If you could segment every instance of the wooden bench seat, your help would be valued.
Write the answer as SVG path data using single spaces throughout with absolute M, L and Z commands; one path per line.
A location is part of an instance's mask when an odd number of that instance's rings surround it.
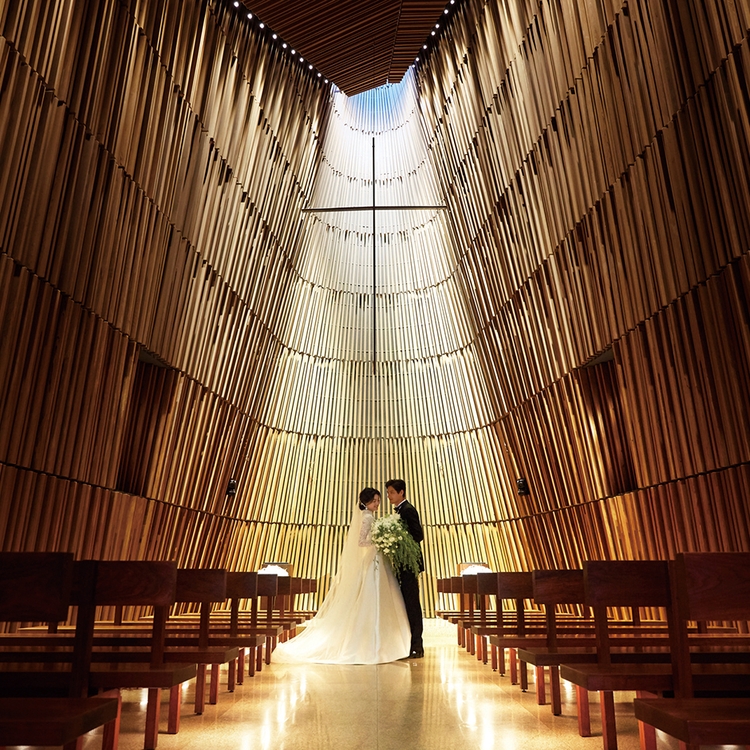
M 575 683 L 580 705 L 584 705 L 589 691 L 599 692 L 602 711 L 602 735 L 605 750 L 615 750 L 617 743 L 613 691 L 659 694 L 674 689 L 669 642 L 661 645 L 661 650 L 652 648 L 656 642 L 650 633 L 640 635 L 638 611 L 641 607 L 671 607 L 667 562 L 661 561 L 585 562 L 584 569 L 586 603 L 593 608 L 597 632 L 597 662 L 593 664 L 579 664 L 563 663 L 560 668 L 562 678 Z M 710 691 L 741 688 L 750 667 L 736 650 L 725 654 L 703 654 L 691 668 L 702 689 Z M 617 653 L 618 639 L 610 636 L 612 624 L 608 617 L 607 607 L 630 607 L 633 612 L 632 630 L 641 650 L 624 655 Z M 737 639 L 695 633 L 694 642 L 703 646 L 709 643 L 721 644 L 723 648 L 736 648 Z M 589 736 L 588 713 L 579 712 L 579 727 L 583 736 Z M 655 748 L 656 741 L 652 731 L 642 739 L 646 747 Z M 735 662 L 731 664 L 717 664 L 716 661 Z
M 750 617 L 750 553 L 682 553 L 670 565 L 672 611 L 671 630 L 673 636 L 672 659 L 675 698 L 635 699 L 635 714 L 642 728 L 659 729 L 680 741 L 681 747 L 696 750 L 701 745 L 730 745 L 750 743 L 750 697 L 696 697 L 695 693 L 701 689 L 701 675 L 696 673 L 687 626 L 689 621 L 749 621 Z M 750 691 L 750 674 L 743 681 L 739 678 L 722 682 L 723 689 Z M 733 673 L 737 665 L 731 665 L 730 669 Z M 750 634 L 747 645 L 750 651 Z
M 0 698 L 0 746 L 62 746 L 66 748 L 77 748 L 76 740 L 94 729 L 116 720 L 118 707 L 116 699 L 106 698 L 25 698 Z
M 684 746 L 697 748 L 702 745 L 750 745 L 750 698 L 701 698 L 685 699 L 673 698 L 671 699 L 643 699 L 635 701 L 636 715 L 639 721 L 657 728 L 680 741 Z
M 75 597 L 73 593 L 74 564 L 72 555 L 64 553 L 0 553 L 0 621 L 15 623 L 33 621 L 56 623 L 67 619 L 69 605 L 77 605 L 77 624 L 69 655 L 69 669 L 55 673 L 53 679 L 46 680 L 43 672 L 34 672 L 32 694 L 13 695 L 14 678 L 20 673 L 0 672 L 0 745 L 63 746 L 68 750 L 80 748 L 82 735 L 102 725 L 110 729 L 104 734 L 103 747 L 114 741 L 118 714 L 118 701 L 111 698 L 88 697 L 89 676 L 97 567 L 92 564 L 86 565 L 79 578 Z M 57 658 L 68 658 L 58 653 Z
M 558 606 L 583 604 L 583 570 L 548 570 L 543 571 L 533 571 L 524 579 L 519 579 L 513 584 L 516 595 L 516 609 L 524 630 L 517 636 L 501 637 L 490 636 L 490 643 L 499 648 L 503 646 L 515 647 L 514 655 L 520 654 L 523 649 L 538 649 L 553 653 L 563 646 L 575 644 L 576 649 L 594 645 L 590 637 L 591 621 L 586 618 L 568 615 L 561 617 L 557 610 Z M 523 600 L 528 598 L 544 608 L 545 625 L 544 636 L 538 635 L 529 636 L 523 613 Z M 561 711 L 559 671 L 555 664 L 549 665 L 553 713 Z M 536 682 L 537 702 L 541 705 L 546 702 L 543 665 L 536 665 Z M 528 689 L 527 662 L 522 660 L 520 664 L 521 688 Z M 560 620 L 565 622 L 566 635 L 561 635 Z
M 154 614 L 148 663 L 118 663 L 117 646 L 99 656 L 95 650 L 92 658 L 105 660 L 95 665 L 90 678 L 92 686 L 116 696 L 120 700 L 120 690 L 126 688 L 148 688 L 144 750 L 153 750 L 157 747 L 162 689 L 170 689 L 172 697 L 169 708 L 168 733 L 177 733 L 179 726 L 181 691 L 171 689 L 197 676 L 196 663 L 167 664 L 164 659 L 166 623 L 169 609 L 174 603 L 176 594 L 177 568 L 174 562 L 124 561 L 102 561 L 98 563 L 99 571 L 96 590 L 96 603 L 102 606 L 127 607 L 154 607 Z

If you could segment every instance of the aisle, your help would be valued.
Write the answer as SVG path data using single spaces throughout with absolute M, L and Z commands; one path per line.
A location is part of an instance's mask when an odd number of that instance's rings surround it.
M 549 706 L 536 706 L 533 687 L 525 694 L 455 645 L 456 628 L 438 620 L 426 621 L 426 658 L 377 666 L 270 665 L 231 694 L 226 692 L 225 675 L 218 705 L 208 706 L 203 717 L 191 714 L 193 682 L 186 690 L 179 735 L 159 734 L 159 750 L 328 750 L 428 748 L 432 750 L 564 750 L 569 749 L 602 750 L 601 735 L 583 739 L 577 735 L 572 693 L 564 692 L 564 716 L 552 717 Z M 142 750 L 144 714 L 136 704 L 146 696 L 139 691 L 126 692 L 120 750 Z M 631 704 L 618 704 L 619 750 L 639 750 L 638 734 Z M 598 710 L 592 699 L 592 729 L 598 733 Z M 86 750 L 100 748 L 98 737 L 87 738 Z M 660 742 L 660 750 L 669 746 Z

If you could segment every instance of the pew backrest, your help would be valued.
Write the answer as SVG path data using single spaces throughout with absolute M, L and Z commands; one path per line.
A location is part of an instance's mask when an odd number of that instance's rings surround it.
M 499 599 L 518 600 L 533 599 L 533 576 L 531 572 L 499 572 L 495 574 L 497 595 Z
M 72 553 L 0 553 L 0 622 L 39 622 L 56 623 L 67 619 L 69 606 L 77 605 L 76 628 L 69 657 L 71 666 L 67 684 L 68 697 L 81 698 L 87 695 L 95 615 L 94 597 L 97 575 L 97 562 L 74 562 Z
M 583 569 L 584 575 L 585 603 L 593 609 L 596 635 L 597 661 L 601 664 L 611 664 L 610 620 L 608 614 L 608 607 L 622 607 L 631 609 L 632 629 L 633 635 L 637 635 L 640 622 L 639 607 L 657 607 L 670 608 L 669 568 L 667 561 L 586 561 Z
M 670 564 L 670 575 L 672 594 L 672 615 L 670 619 L 670 628 L 673 672 L 675 676 L 675 698 L 690 698 L 694 697 L 688 628 L 688 621 L 743 621 L 750 620 L 750 553 L 720 553 L 680 553 Z
M 681 553 L 676 556 L 677 592 L 680 605 L 680 616 L 689 620 L 724 620 L 733 621 L 750 619 L 750 553 Z
M 587 561 L 583 568 L 585 603 L 592 607 L 668 607 L 670 602 L 669 571 L 667 561 Z
M 255 599 L 258 595 L 258 573 L 254 571 L 250 572 L 227 572 L 227 597 L 233 600 L 248 599 Z
M 545 610 L 547 647 L 553 650 L 557 648 L 557 633 L 556 606 L 563 604 L 583 604 L 585 600 L 583 569 L 573 569 L 571 570 L 538 570 L 532 571 L 533 588 L 533 596 L 535 603 L 544 605 Z
M 224 602 L 227 598 L 227 572 L 222 569 L 177 569 L 175 601 L 183 603 L 215 603 Z
M 571 570 L 536 570 L 532 572 L 533 588 L 533 598 L 536 603 L 554 607 L 559 604 L 583 604 L 585 600 L 583 569 L 573 569 Z
M 59 622 L 67 619 L 73 584 L 73 555 L 68 553 L 7 553 L 0 553 L 0 621 L 9 622 L 39 622 L 50 623 Z
M 100 561 L 98 565 L 98 573 L 96 589 L 96 604 L 104 606 L 143 606 L 166 607 L 174 603 L 176 592 L 177 568 L 175 562 L 145 561 Z
M 215 603 L 225 602 L 227 595 L 227 572 L 222 569 L 178 569 L 176 581 L 176 602 L 187 603 L 200 603 L 199 648 L 208 649 L 209 640 L 211 605 Z
M 96 587 L 96 604 L 104 606 L 124 606 L 153 607 L 154 614 L 151 641 L 151 665 L 155 667 L 163 665 L 168 608 L 175 602 L 177 575 L 177 567 L 175 562 L 152 561 L 99 561 Z

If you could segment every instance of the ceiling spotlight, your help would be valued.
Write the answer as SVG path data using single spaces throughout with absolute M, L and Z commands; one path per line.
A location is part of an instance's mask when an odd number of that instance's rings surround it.
M 328 79 L 324 79 L 324 83 L 328 84 L 329 80 L 328 82 Z
M 276 36 L 278 35 L 274 33 L 273 35 L 272 33 L 272 39 L 275 40 L 279 37 Z
M 312 67 L 314 66 L 310 65 L 307 67 L 311 70 L 314 68 Z
M 415 62 L 418 62 L 419 60 L 418 56 L 416 59 L 415 57 Z
M 435 36 L 436 32 L 433 30 L 431 33 L 432 36 Z
M 444 15 L 445 13 L 446 15 L 449 13 L 448 9 L 445 9 L 444 11 Z
M 435 26 L 436 29 L 440 28 L 440 25 L 436 23 Z
M 247 16 L 248 19 L 252 19 L 253 17 L 252 13 L 248 13 Z
M 423 49 L 427 50 L 425 49 L 427 49 L 427 45 L 425 43 L 423 46 Z
M 319 78 L 321 77 L 321 73 L 319 71 L 317 74 L 318 79 Z
M 261 29 L 265 28 L 265 24 L 261 22 L 259 25 L 259 26 Z
M 285 49 L 286 49 L 288 45 L 286 43 L 282 43 L 282 48 Z
M 239 0 L 235 0 L 234 5 L 234 7 L 239 7 L 240 3 L 239 4 Z
M 304 62 L 304 58 L 302 57 L 300 57 L 300 62 Z
M 292 56 L 293 55 L 297 53 L 296 52 L 293 48 L 291 51 Z

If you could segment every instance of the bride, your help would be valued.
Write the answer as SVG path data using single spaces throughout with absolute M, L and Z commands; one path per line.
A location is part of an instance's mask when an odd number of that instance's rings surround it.
M 316 615 L 298 636 L 278 646 L 274 652 L 274 660 L 283 663 L 308 662 L 338 664 L 378 664 L 397 660 L 409 656 L 411 640 L 410 628 L 401 591 L 390 564 L 372 544 L 371 530 L 381 498 L 379 491 L 366 487 L 360 494 L 358 508 L 353 510 L 353 516 L 338 565 L 338 570 L 327 596 Z

